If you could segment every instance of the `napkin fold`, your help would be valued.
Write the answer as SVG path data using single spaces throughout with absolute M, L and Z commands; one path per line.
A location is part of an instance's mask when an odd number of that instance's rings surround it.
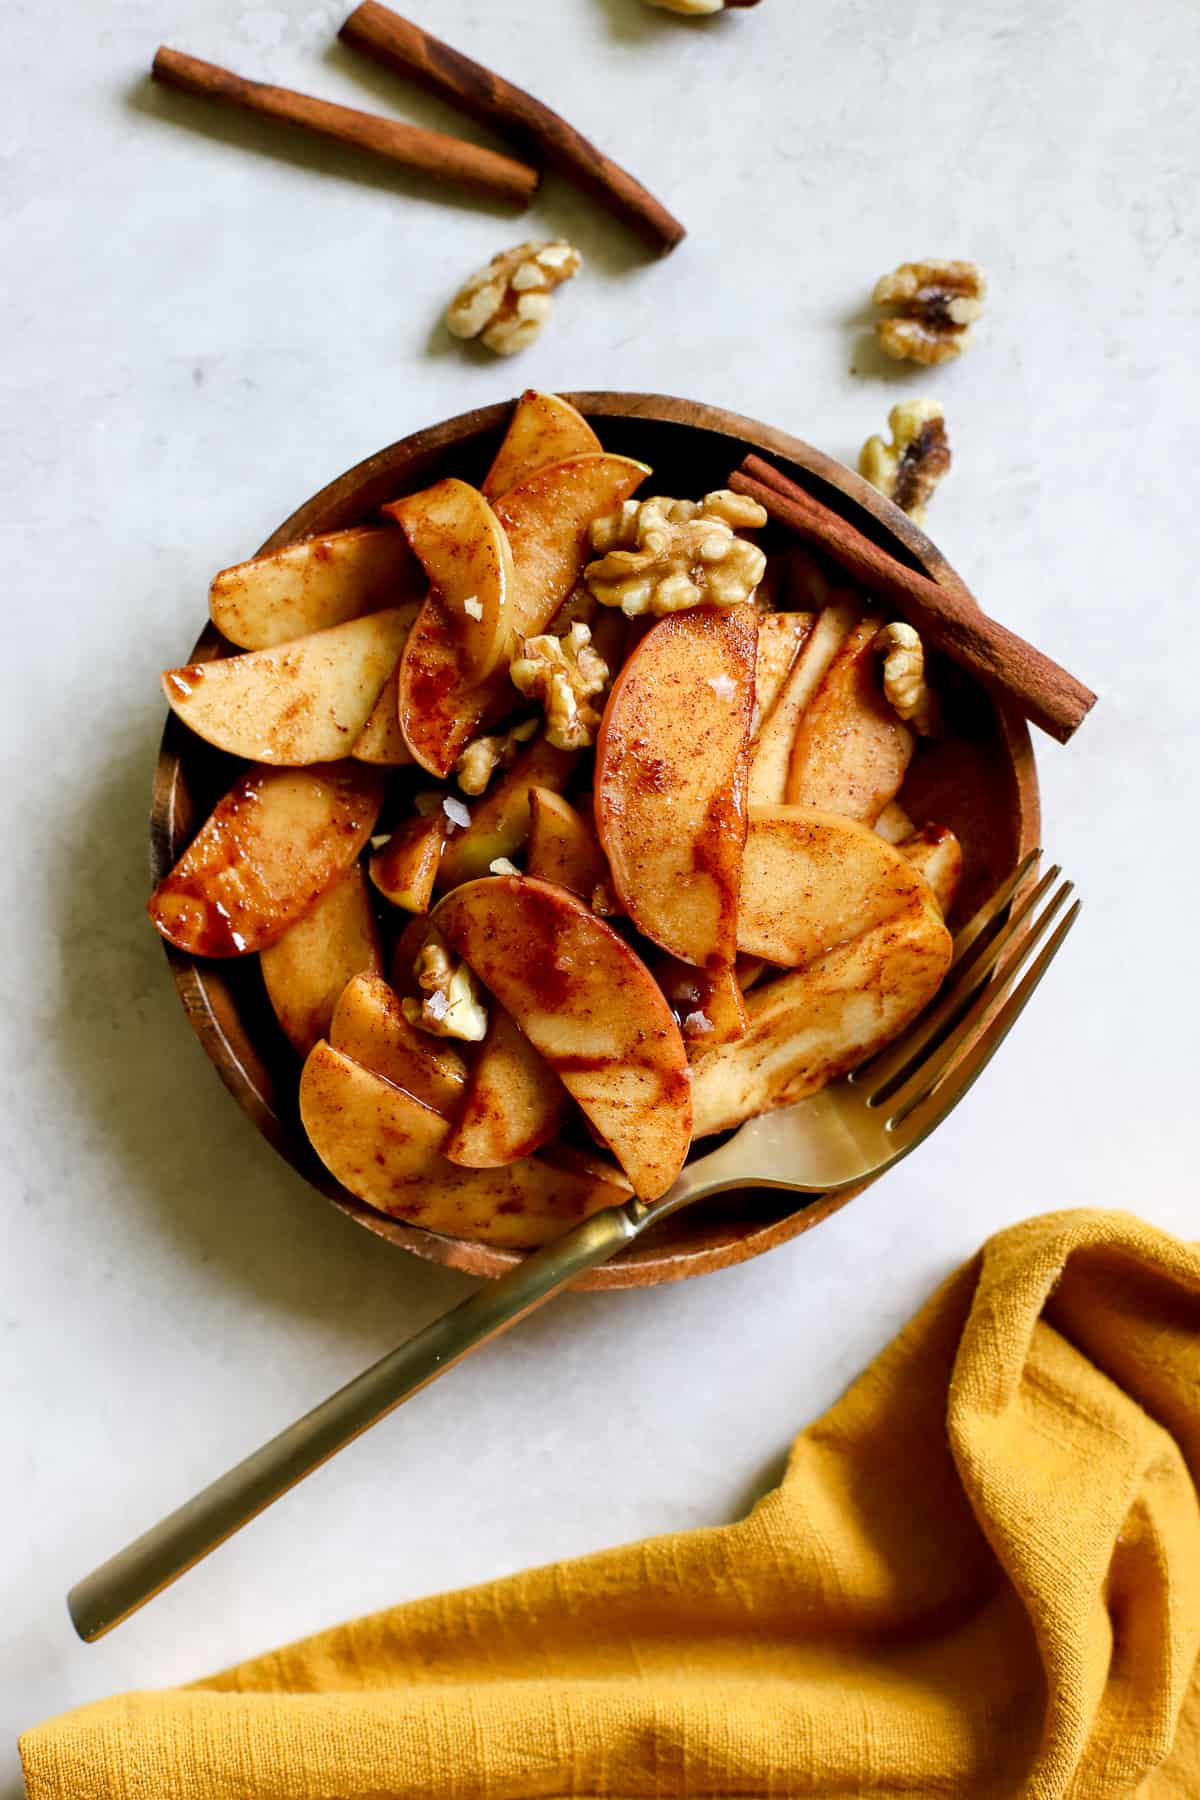
M 1051 1214 L 1000 1233 L 944 1286 L 832 1409 L 796 1439 L 783 1483 L 738 1524 L 651 1540 L 355 1620 L 183 1690 L 133 1693 L 72 1711 L 24 1735 L 21 1747 L 31 1800 L 383 1800 L 383 1796 L 500 1800 L 571 1796 L 816 1795 L 828 1800 L 901 1795 L 1165 1800 L 1200 1795 L 1200 1253 L 1128 1215 L 1091 1211 Z

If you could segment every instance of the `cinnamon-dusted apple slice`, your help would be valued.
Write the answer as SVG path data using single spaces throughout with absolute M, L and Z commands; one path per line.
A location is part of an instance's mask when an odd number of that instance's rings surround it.
M 304 1066 L 299 1094 L 301 1119 L 317 1155 L 343 1187 L 375 1209 L 438 1233 L 515 1249 L 531 1249 L 557 1236 L 594 1211 L 629 1199 L 628 1184 L 595 1160 L 551 1152 L 492 1170 L 463 1169 L 441 1154 L 451 1131 L 447 1121 L 412 1095 L 386 1081 L 323 1041 L 315 1047 Z
M 260 950 L 275 942 L 307 912 L 357 858 L 373 828 L 383 800 L 384 776 L 373 768 L 348 761 L 296 770 L 251 766 L 221 801 L 174 868 L 154 890 L 147 909 L 158 931 L 178 949 L 199 956 L 227 957 Z
M 490 1009 L 488 1030 L 470 1074 L 466 1094 L 444 1154 L 455 1164 L 473 1168 L 502 1167 L 532 1153 L 558 1134 L 569 1110 L 569 1097 L 563 1083 L 503 1008 L 493 1002 Z
M 446 1040 L 435 1038 L 411 1024 L 404 1015 L 399 995 L 379 975 L 363 974 L 350 981 L 338 999 L 327 1035 L 332 1046 L 375 1074 L 407 1091 L 438 1113 L 450 1118 L 462 1101 L 467 1081 L 467 1067 L 462 1057 Z
M 738 951 L 789 969 L 809 964 L 835 946 L 856 937 L 930 895 L 927 883 L 915 864 L 869 828 L 843 816 L 803 807 L 752 808 L 744 858 L 738 925 Z
M 504 494 L 546 466 L 580 454 L 601 451 L 600 440 L 577 409 L 557 395 L 529 389 L 517 403 L 508 429 L 482 487 L 483 494 L 490 500 Z
M 304 1058 L 319 1039 L 328 1035 L 337 1001 L 348 983 L 360 972 L 378 976 L 382 967 L 379 939 L 362 866 L 356 862 L 281 938 L 261 952 L 260 964 L 269 999 L 282 1029 L 298 1053 Z
M 565 889 L 522 876 L 501 876 L 472 882 L 450 892 L 431 917 L 450 945 L 507 1010 L 563 1082 L 643 1199 L 665 1194 L 681 1168 L 690 1142 L 691 1102 L 686 1053 L 677 1023 L 645 966 L 622 938 Z
M 649 473 L 648 466 L 623 457 L 592 453 L 573 457 L 538 471 L 495 503 L 495 511 L 509 541 L 513 559 L 511 618 L 513 640 L 542 633 L 576 582 L 589 555 L 588 528 L 595 516 L 617 509 Z M 400 677 L 399 716 L 405 739 L 416 761 L 437 777 L 446 777 L 468 741 L 483 723 L 495 722 L 513 710 L 516 696 L 503 665 L 482 681 L 474 681 L 462 665 L 454 623 L 433 594 L 422 609 L 405 648 Z
M 472 807 L 470 823 L 452 838 L 443 854 L 437 883 L 445 890 L 487 874 L 494 860 L 513 857 L 526 843 L 530 827 L 529 793 L 535 788 L 560 789 L 566 786 L 581 757 L 578 751 L 564 751 L 537 736 L 494 783 L 490 791 Z
M 201 738 L 232 755 L 264 763 L 294 767 L 331 761 L 347 754 L 360 737 L 380 693 L 397 662 L 415 616 L 414 606 L 385 609 L 280 646 L 166 671 L 161 682 L 171 709 Z
M 700 607 L 666 617 L 651 629 L 621 670 L 608 699 L 596 745 L 595 812 L 598 835 L 609 863 L 616 895 L 641 933 L 680 959 L 698 966 L 732 964 L 736 953 L 738 893 L 746 826 L 745 795 L 754 689 L 758 619 L 752 605 L 723 609 Z
M 768 716 L 799 653 L 814 628 L 816 615 L 809 612 L 773 612 L 760 618 L 756 666 L 755 691 L 756 718 L 759 724 Z M 761 598 L 761 584 L 757 596 Z
M 209 598 L 212 621 L 229 641 L 246 651 L 271 648 L 387 607 L 420 601 L 427 583 L 401 532 L 389 525 L 358 528 L 322 534 L 218 572 L 211 585 Z
M 530 823 L 526 857 L 526 874 L 565 887 L 593 906 L 598 889 L 608 889 L 609 869 L 591 822 L 559 793 L 542 785 L 529 789 Z
M 873 642 L 884 621 L 879 615 L 868 615 L 857 624 L 845 640 L 799 722 L 792 748 L 786 791 L 786 802 L 841 813 L 871 826 L 900 790 L 914 749 L 914 733 L 897 715 L 883 694 L 879 656 Z
M 897 845 L 897 849 L 922 875 L 932 890 L 945 917 L 950 913 L 960 885 L 963 865 L 962 847 L 955 833 L 947 827 L 929 824 L 905 838 Z
M 358 760 L 390 767 L 406 766 L 413 760 L 400 728 L 398 712 L 399 661 L 382 689 L 362 732 L 349 753 Z
M 795 659 L 769 711 L 764 711 L 751 744 L 748 796 L 750 805 L 775 805 L 784 801 L 793 744 L 801 717 L 862 610 L 846 599 L 823 609 Z
M 491 507 L 479 491 L 457 478 L 446 478 L 427 489 L 386 506 L 383 511 L 397 521 L 429 579 L 431 591 L 449 617 L 456 633 L 459 667 L 466 683 L 477 683 L 494 670 L 510 640 L 513 564 L 508 539 Z
M 931 895 L 840 947 L 806 968 L 790 971 L 747 995 L 748 1031 L 737 1041 L 699 1053 L 692 1063 L 695 1137 L 733 1128 L 760 1112 L 804 1098 L 868 1058 L 896 1037 L 934 996 L 948 969 L 953 944 Z
M 390 903 L 413 913 L 422 914 L 428 912 L 449 831 L 449 821 L 441 806 L 428 816 L 414 815 L 403 820 L 384 844 L 374 850 L 369 863 L 371 881 Z
M 589 526 L 600 515 L 617 510 L 651 472 L 648 465 L 630 458 L 601 452 L 576 455 L 536 471 L 497 499 L 493 506 L 511 544 L 515 575 L 513 613 L 515 636 L 524 637 L 541 632 L 576 584 L 590 555 Z

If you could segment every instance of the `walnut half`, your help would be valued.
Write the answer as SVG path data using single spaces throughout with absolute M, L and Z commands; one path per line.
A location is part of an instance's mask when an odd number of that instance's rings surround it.
M 885 696 L 897 715 L 923 737 L 935 735 L 940 723 L 940 709 L 936 695 L 925 679 L 924 649 L 919 633 L 907 622 L 893 622 L 883 627 L 875 636 L 872 647 L 883 655 L 883 685 Z
M 602 604 L 620 608 L 630 619 L 649 612 L 660 616 L 706 603 L 729 607 L 748 600 L 763 577 L 767 558 L 758 546 L 735 534 L 735 530 L 762 527 L 768 516 L 758 502 L 727 490 L 716 490 L 699 502 L 658 497 L 628 502 L 618 511 L 598 518 L 591 526 L 592 547 L 603 554 L 584 569 L 587 590 Z
M 520 692 L 543 703 L 546 717 L 545 736 L 549 744 L 565 750 L 587 749 L 594 743 L 602 715 L 590 702 L 607 688 L 611 679 L 608 664 L 591 645 L 590 627 L 577 621 L 572 623 L 562 637 L 546 634 L 525 639 L 510 666 L 510 677 Z
M 576 274 L 583 263 L 579 252 L 564 239 L 544 242 L 527 242 L 494 256 L 488 266 L 471 277 L 451 302 L 446 314 L 447 329 L 461 340 L 477 338 L 496 354 L 510 355 L 524 348 L 536 338 L 550 314 L 552 290 Z
M 522 722 L 502 735 L 484 735 L 469 742 L 454 764 L 459 787 L 462 792 L 474 798 L 485 792 L 495 771 L 511 767 L 522 747 L 536 735 L 540 721 L 534 718 Z
M 483 1041 L 489 1020 L 471 972 L 465 963 L 455 962 L 440 943 L 428 943 L 420 951 L 414 965 L 414 974 L 424 997 L 420 1002 L 410 997 L 402 999 L 402 1010 L 409 1023 L 435 1036 L 452 1037 L 471 1042 Z
M 939 481 L 950 469 L 951 455 L 942 407 L 936 401 L 918 399 L 900 403 L 891 409 L 888 419 L 893 441 L 889 444 L 878 433 L 867 440 L 859 455 L 859 471 L 868 481 L 914 519 L 920 521 Z
M 886 354 L 897 360 L 912 360 L 932 366 L 958 356 L 972 342 L 969 328 L 982 312 L 986 285 L 982 271 L 972 261 L 932 260 L 904 264 L 878 281 L 872 297 L 876 305 L 895 305 L 898 315 L 881 321 L 876 325 L 877 338 Z

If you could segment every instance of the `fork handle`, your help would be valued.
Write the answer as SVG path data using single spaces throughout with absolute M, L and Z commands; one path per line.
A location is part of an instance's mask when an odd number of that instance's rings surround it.
M 467 1299 L 400 1345 L 93 1571 L 71 1589 L 67 1603 L 74 1627 L 83 1639 L 93 1642 L 132 1614 L 334 1454 L 416 1392 L 547 1301 L 577 1276 L 609 1259 L 638 1235 L 650 1218 L 650 1209 L 635 1199 L 625 1205 L 599 1211 L 524 1260 L 498 1281 L 486 1282 Z

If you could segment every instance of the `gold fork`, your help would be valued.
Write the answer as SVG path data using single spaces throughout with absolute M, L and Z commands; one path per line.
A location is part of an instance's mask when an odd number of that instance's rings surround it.
M 1041 854 L 1034 850 L 958 934 L 948 977 L 939 995 L 901 1037 L 855 1072 L 791 1107 L 749 1120 L 721 1146 L 687 1166 L 667 1196 L 648 1204 L 635 1199 L 591 1216 L 405 1342 L 84 1578 L 68 1594 L 69 1613 L 80 1636 L 92 1642 L 134 1612 L 331 1456 L 424 1386 L 541 1305 L 583 1272 L 610 1259 L 659 1220 L 700 1198 L 738 1187 L 767 1187 L 811 1194 L 826 1194 L 878 1175 L 913 1150 L 950 1112 L 988 1063 L 1022 1011 L 1079 914 L 1078 899 L 1062 912 L 1073 887 L 1056 865 L 1014 902 Z

